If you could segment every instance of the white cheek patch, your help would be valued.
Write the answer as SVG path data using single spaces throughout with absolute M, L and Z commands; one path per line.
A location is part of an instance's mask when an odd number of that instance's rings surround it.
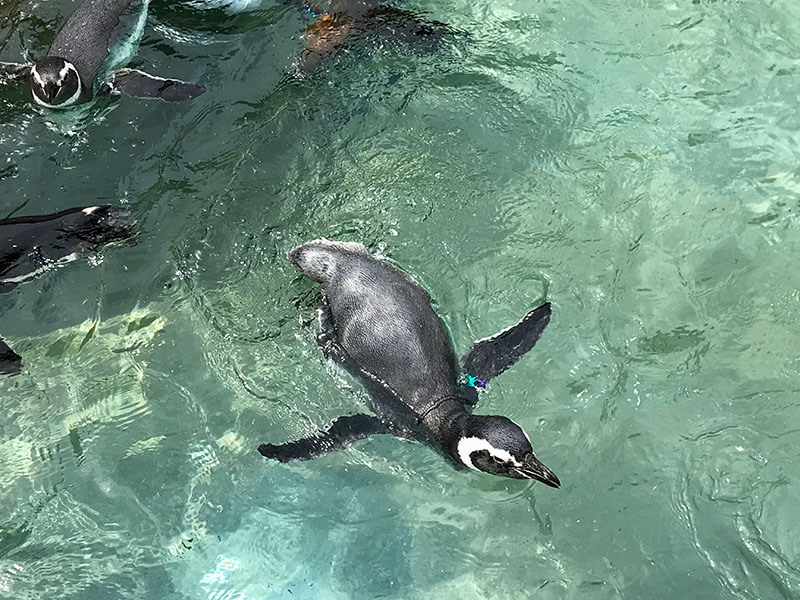
M 45 87 L 45 83 L 41 78 L 37 70 L 35 65 L 31 68 L 31 73 L 33 78 L 41 87 Z
M 70 63 L 66 62 L 63 68 L 59 72 L 59 78 L 57 82 L 60 86 L 63 83 L 70 70 L 75 71 L 75 67 Z
M 79 258 L 79 254 L 77 252 L 73 252 L 73 253 L 56 260 L 56 264 L 62 265 L 76 260 Z
M 481 470 L 473 464 L 471 457 L 472 453 L 477 451 L 484 450 L 488 451 L 490 455 L 503 462 L 508 463 L 517 467 L 521 467 L 523 465 L 513 457 L 508 451 L 494 447 L 490 442 L 484 439 L 475 437 L 468 437 L 459 439 L 457 450 L 460 460 L 468 467 L 474 470 Z
M 66 101 L 60 106 L 69 106 L 74 104 L 79 98 L 81 94 L 82 90 L 82 84 L 79 73 L 75 67 L 71 63 L 67 63 L 65 67 L 61 70 L 60 75 L 61 78 L 60 81 L 63 81 L 66 74 L 70 71 L 74 72 L 77 80 L 77 89 L 75 93 Z
M 82 212 L 87 215 L 90 215 L 101 207 L 97 206 L 92 206 L 94 207 L 89 207 L 82 209 L 81 213 Z

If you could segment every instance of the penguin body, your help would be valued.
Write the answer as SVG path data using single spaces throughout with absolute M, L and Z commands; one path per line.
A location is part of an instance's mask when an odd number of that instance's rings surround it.
M 440 318 L 431 307 L 429 295 L 414 279 L 393 265 L 370 256 L 361 244 L 320 239 L 291 250 L 289 260 L 306 276 L 323 285 L 325 300 L 320 312 L 323 331 L 319 341 L 328 355 L 338 360 L 365 383 L 370 393 L 370 407 L 375 416 L 363 414 L 339 417 L 325 433 L 280 445 L 262 444 L 258 449 L 263 456 L 283 461 L 309 459 L 373 434 L 388 433 L 401 438 L 424 442 L 442 452 L 454 465 L 517 479 L 533 478 L 557 488 L 560 480 L 534 456 L 529 438 L 517 424 L 503 416 L 471 414 L 478 390 L 521 358 L 537 342 L 550 318 L 550 304 L 545 304 L 531 311 L 520 322 L 490 338 L 478 341 L 459 366 L 451 341 Z M 477 385 L 458 385 L 463 380 Z M 458 377 L 462 369 L 467 380 Z

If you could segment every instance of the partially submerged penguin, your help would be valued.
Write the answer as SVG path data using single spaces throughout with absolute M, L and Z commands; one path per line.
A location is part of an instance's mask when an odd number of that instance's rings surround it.
M 98 94 L 117 94 L 122 93 L 141 98 L 158 98 L 169 101 L 188 100 L 201 94 L 206 89 L 199 84 L 153 76 L 135 69 L 122 68 L 135 54 L 144 28 L 149 0 L 85 0 L 65 23 L 57 34 L 44 58 L 32 64 L 0 63 L 0 82 L 11 80 L 26 80 L 30 85 L 34 101 L 38 104 L 50 108 L 64 108 L 87 102 Z
M 319 239 L 293 249 L 288 258 L 307 277 L 324 285 L 324 299 L 320 313 L 323 331 L 319 338 L 323 350 L 361 378 L 370 392 L 371 408 L 376 416 L 361 414 L 337 418 L 327 430 L 317 435 L 279 445 L 263 444 L 258 449 L 263 456 L 283 462 L 310 459 L 374 434 L 389 434 L 428 443 L 449 458 L 455 465 L 515 479 L 535 479 L 555 488 L 561 485 L 556 475 L 535 457 L 528 436 L 516 423 L 503 416 L 471 414 L 479 393 L 491 379 L 506 370 L 534 346 L 551 318 L 549 302 L 529 312 L 519 323 L 475 344 L 459 366 L 450 339 L 439 316 L 431 308 L 429 295 L 416 281 L 396 267 L 370 256 L 362 244 Z
M 427 21 L 412 12 L 380 4 L 375 0 L 331 0 L 326 11 L 322 9 L 314 0 L 299 0 L 303 10 L 316 18 L 315 24 L 306 29 L 304 37 L 305 48 L 295 64 L 295 74 L 301 77 L 308 74 L 318 67 L 323 61 L 337 53 L 345 43 L 370 34 L 383 34 L 390 40 L 403 42 L 426 48 L 435 48 L 444 33 L 450 31 L 446 24 L 435 21 Z
M 11 291 L 16 285 L 32 279 L 45 271 L 75 260 L 81 255 L 99 249 L 102 245 L 131 238 L 135 221 L 126 209 L 112 206 L 91 206 L 74 208 L 48 215 L 13 218 L 0 221 L 0 293 Z M 21 358 L 0 338 L 0 374 L 13 374 L 19 372 L 22 366 Z

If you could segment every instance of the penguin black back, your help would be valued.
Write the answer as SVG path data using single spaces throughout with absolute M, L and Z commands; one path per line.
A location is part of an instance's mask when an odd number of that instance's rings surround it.
M 421 411 L 431 398 L 450 396 L 457 372 L 456 358 L 441 320 L 432 309 L 429 294 L 409 276 L 392 265 L 369 256 L 360 244 L 312 243 L 297 248 L 290 255 L 291 262 L 304 273 L 323 284 L 338 343 L 352 364 L 369 376 L 389 387 L 412 409 Z
M 107 59 L 110 49 L 138 25 L 132 21 L 147 13 L 144 0 L 85 0 L 66 21 L 55 37 L 46 56 L 64 59 L 74 65 L 80 77 L 84 90 L 91 92 L 92 85 L 96 75 Z
M 127 210 L 111 206 L 96 206 L 75 208 L 48 215 L 13 218 L 0 221 L 0 291 L 6 291 L 15 285 L 32 277 L 51 266 L 73 260 L 83 253 L 93 250 L 104 244 L 129 238 L 135 223 Z

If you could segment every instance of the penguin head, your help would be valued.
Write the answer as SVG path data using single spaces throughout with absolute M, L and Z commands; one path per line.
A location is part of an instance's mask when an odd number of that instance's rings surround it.
M 39 104 L 49 108 L 68 107 L 76 103 L 82 92 L 82 84 L 76 67 L 70 62 L 64 59 L 56 57 L 47 57 L 37 62 L 31 67 L 30 80 L 34 100 Z
M 558 477 L 535 457 L 529 438 L 518 425 L 506 417 L 490 415 L 472 415 L 467 422 L 457 443 L 456 450 L 456 458 L 469 468 L 500 476 L 518 479 L 535 479 L 549 486 L 557 488 L 561 486 Z
M 334 274 L 338 263 L 349 255 L 366 255 L 366 249 L 362 244 L 354 242 L 341 242 L 324 239 L 318 239 L 297 247 L 289 252 L 288 257 L 292 264 L 306 276 L 315 281 L 324 285 L 330 281 Z

